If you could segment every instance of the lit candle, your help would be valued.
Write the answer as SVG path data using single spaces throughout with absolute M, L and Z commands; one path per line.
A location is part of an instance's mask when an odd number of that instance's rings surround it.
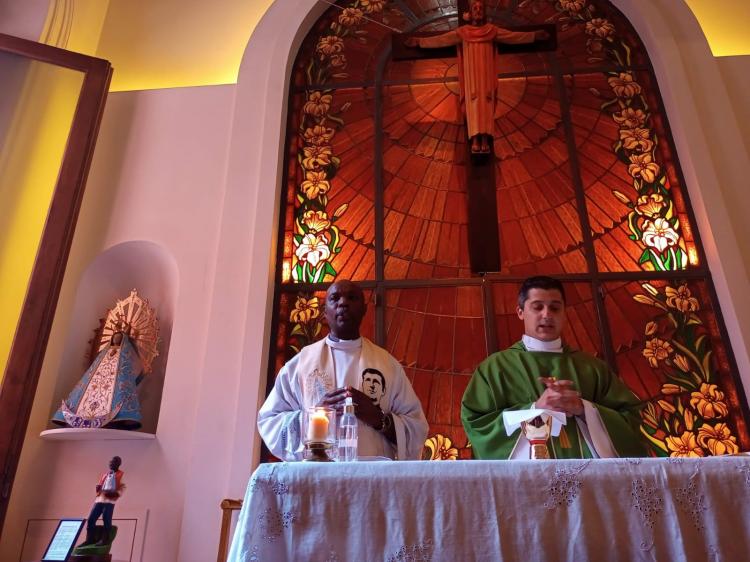
M 328 436 L 329 420 L 325 412 L 326 411 L 316 411 L 309 417 L 308 440 L 312 442 L 321 442 L 326 441 Z

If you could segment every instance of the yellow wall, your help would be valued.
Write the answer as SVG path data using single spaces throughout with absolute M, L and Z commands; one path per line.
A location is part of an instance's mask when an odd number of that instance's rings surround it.
M 18 92 L 5 137 L 0 140 L 0 246 L 0 381 L 4 374 L 21 309 L 24 300 L 59 170 L 82 81 L 82 73 L 44 63 L 35 62 L 27 64 L 26 75 Z
M 750 23 L 750 0 L 685 0 L 698 20 L 711 48 L 713 55 L 718 57 L 750 54 L 750 34 L 748 30 Z

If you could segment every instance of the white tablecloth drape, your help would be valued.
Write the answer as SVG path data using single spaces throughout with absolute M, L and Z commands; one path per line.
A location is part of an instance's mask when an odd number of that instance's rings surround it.
M 346 562 L 393 561 L 599 561 L 741 561 L 750 560 L 750 456 L 697 459 L 605 459 L 597 460 L 313 463 L 278 463 L 261 465 L 251 477 L 230 550 L 229 562 L 268 561 Z

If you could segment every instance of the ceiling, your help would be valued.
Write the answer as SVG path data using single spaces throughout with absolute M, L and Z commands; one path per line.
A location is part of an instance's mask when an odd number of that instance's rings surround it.
M 66 0 L 53 0 L 46 33 L 50 31 L 50 23 L 54 23 L 53 10 L 59 10 L 57 27 L 66 31 L 68 49 L 95 55 L 110 61 L 114 68 L 112 91 L 136 90 L 236 83 L 241 59 L 251 33 L 273 0 Z M 750 0 L 685 0 L 699 20 L 715 56 L 750 55 Z

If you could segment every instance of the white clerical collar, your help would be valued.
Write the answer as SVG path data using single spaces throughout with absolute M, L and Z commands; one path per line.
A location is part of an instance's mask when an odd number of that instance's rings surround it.
M 550 341 L 543 341 L 528 335 L 524 334 L 522 338 L 522 342 L 528 351 L 561 353 L 563 350 L 561 338 Z
M 352 340 L 342 340 L 334 341 L 329 334 L 326 338 L 327 345 L 334 349 L 347 350 L 351 350 L 360 349 L 362 346 L 362 337 Z

